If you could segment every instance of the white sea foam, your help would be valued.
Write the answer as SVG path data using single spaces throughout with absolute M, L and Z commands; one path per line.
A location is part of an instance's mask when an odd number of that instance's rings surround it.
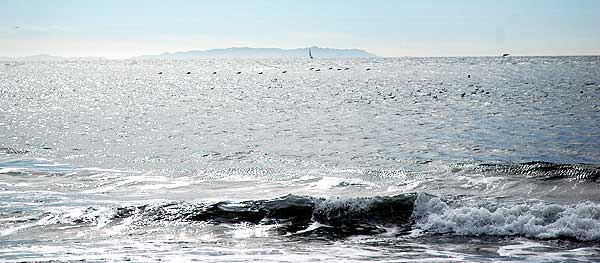
M 421 195 L 417 200 L 413 214 L 417 227 L 422 231 L 438 233 L 452 233 L 460 235 L 479 235 L 510 236 L 514 235 L 545 239 L 566 237 L 589 241 L 595 241 L 600 240 L 600 205 L 589 201 L 571 205 L 548 204 L 539 201 L 531 204 L 498 204 L 494 207 L 489 207 L 485 205 L 475 206 L 450 205 L 437 197 L 432 198 Z
M 232 230 L 228 232 L 233 238 L 240 239 L 244 239 L 254 237 L 269 237 L 269 230 L 274 227 L 270 225 L 253 225 L 244 223 L 234 225 Z
M 333 177 L 325 176 L 319 180 L 310 184 L 309 187 L 311 189 L 319 189 L 324 190 L 339 187 L 356 186 L 360 186 L 369 188 L 376 187 L 376 184 L 357 178 L 347 178 Z
M 519 241 L 519 243 L 499 247 L 497 251 L 498 255 L 509 258 L 511 260 L 501 261 L 497 262 L 513 262 L 517 259 L 527 258 L 527 262 L 585 262 L 587 261 L 586 257 L 592 257 L 598 253 L 597 249 L 593 248 L 584 248 L 570 249 L 566 251 L 556 251 L 545 245 L 537 242 L 527 241 Z

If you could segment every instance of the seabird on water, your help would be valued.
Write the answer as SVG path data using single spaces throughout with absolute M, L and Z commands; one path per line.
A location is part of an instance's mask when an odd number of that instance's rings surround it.
M 504 57 L 506 57 L 510 55 L 509 53 L 505 53 L 501 56 Z

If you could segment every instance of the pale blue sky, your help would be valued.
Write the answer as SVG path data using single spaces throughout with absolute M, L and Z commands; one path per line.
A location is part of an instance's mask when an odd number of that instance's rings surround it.
M 0 0 L 0 56 L 20 56 L 44 53 L 65 56 L 100 56 L 116 58 L 175 51 L 212 49 L 237 46 L 290 48 L 312 46 L 343 48 L 361 48 L 381 56 L 467 56 L 496 55 L 507 52 L 517 55 L 600 55 L 600 0 L 513 0 L 497 1 L 475 0 L 369 1 L 348 0 L 340 1 L 262 1 L 258 0 L 232 1 L 141 1 L 111 0 L 98 1 L 74 0 L 32 1 L 26 0 Z

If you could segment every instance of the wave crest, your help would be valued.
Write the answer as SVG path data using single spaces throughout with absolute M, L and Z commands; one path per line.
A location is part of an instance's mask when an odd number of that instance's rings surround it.
M 592 164 L 561 164 L 546 162 L 534 161 L 514 164 L 516 163 L 490 164 L 482 164 L 476 169 L 486 172 L 491 172 L 514 175 L 525 175 L 525 176 L 547 180 L 566 179 L 578 181 L 589 181 L 600 182 L 600 166 Z
M 500 236 L 521 236 L 544 239 L 565 238 L 586 241 L 600 241 L 600 205 L 589 201 L 573 205 L 544 204 L 540 202 L 532 204 L 517 204 L 513 205 L 503 204 L 497 204 L 491 207 L 481 206 L 452 206 L 437 197 L 420 197 L 416 202 L 413 216 L 416 228 L 431 233 L 447 233 L 477 236 L 485 235 Z

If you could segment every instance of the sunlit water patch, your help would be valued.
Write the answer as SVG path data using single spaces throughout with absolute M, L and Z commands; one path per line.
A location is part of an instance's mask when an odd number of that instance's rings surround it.
M 596 57 L 514 57 L 510 58 L 449 58 L 273 60 L 89 61 L 7 63 L 0 67 L 0 204 L 0 258 L 6 262 L 69 261 L 190 261 L 215 262 L 238 261 L 284 262 L 338 261 L 349 262 L 379 261 L 384 262 L 595 262 L 600 260 L 600 158 L 600 60 Z

